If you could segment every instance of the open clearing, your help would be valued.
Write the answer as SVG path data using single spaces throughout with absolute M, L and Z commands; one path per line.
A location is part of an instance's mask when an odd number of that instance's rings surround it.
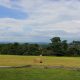
M 0 55 L 0 66 L 18 66 L 31 65 L 35 65 L 48 66 L 58 66 L 71 67 L 76 67 L 80 68 L 80 57 L 55 57 L 51 56 L 53 57 L 45 56 L 22 56 L 8 55 Z M 34 59 L 37 59 L 38 58 L 42 59 L 43 63 L 40 63 L 36 62 L 38 63 L 34 62 Z
M 11 68 L 13 69 L 9 68 L 11 69 L 5 69 L 7 68 L 1 69 L 0 67 L 0 80 L 80 80 L 80 71 L 65 70 L 63 69 L 43 69 L 35 68 L 37 69 L 29 68 Z
M 80 80 L 80 70 L 72 70 L 62 69 L 46 68 L 41 68 L 35 67 L 37 68 L 0 68 L 0 80 Z M 0 66 L 22 66 L 26 65 L 39 66 L 58 66 L 71 67 L 75 67 L 80 68 L 80 57 L 57 57 L 41 56 L 22 56 L 6 55 L 0 55 Z M 43 63 L 36 63 L 35 64 L 34 59 L 38 58 L 39 58 L 43 60 Z

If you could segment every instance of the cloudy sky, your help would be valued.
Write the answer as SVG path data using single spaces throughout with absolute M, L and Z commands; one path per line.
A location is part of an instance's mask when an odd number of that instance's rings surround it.
M 59 36 L 63 39 L 67 39 L 68 41 L 75 40 L 80 40 L 80 0 L 0 0 L 0 40 L 1 42 L 5 41 L 18 42 L 49 42 L 52 37 Z

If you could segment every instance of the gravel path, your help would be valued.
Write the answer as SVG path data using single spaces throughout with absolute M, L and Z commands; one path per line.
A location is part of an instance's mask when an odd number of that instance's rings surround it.
M 27 65 L 23 66 L 0 66 L 0 68 L 37 68 L 50 69 L 62 69 L 73 70 L 80 71 L 80 68 L 76 67 L 71 67 L 59 66 L 34 66 L 30 65 Z
M 0 66 L 0 68 L 11 68 L 11 66 Z

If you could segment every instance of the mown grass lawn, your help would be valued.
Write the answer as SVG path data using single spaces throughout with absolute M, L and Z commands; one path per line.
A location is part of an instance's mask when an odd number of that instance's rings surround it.
M 17 66 L 30 65 L 41 65 L 45 66 L 43 65 L 50 66 L 59 66 L 72 67 L 80 67 L 80 57 L 55 57 L 51 56 L 53 57 L 45 56 L 22 56 L 8 55 L 0 55 L 0 66 Z M 37 58 L 41 58 L 43 61 L 43 63 L 35 63 L 34 60 L 35 59 Z
M 43 69 L 35 68 L 37 69 L 29 68 L 16 68 L 14 69 L 0 69 L 0 80 L 80 80 L 80 71 L 65 70 L 63 69 Z

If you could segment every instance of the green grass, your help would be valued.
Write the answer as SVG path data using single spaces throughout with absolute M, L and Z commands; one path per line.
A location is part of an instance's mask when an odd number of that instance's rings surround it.
M 53 57 L 45 56 L 22 56 L 8 55 L 0 55 L 0 66 L 16 66 L 29 65 L 41 65 L 45 66 L 43 65 L 50 66 L 59 66 L 72 67 L 80 67 L 80 57 L 55 57 L 51 56 Z M 35 59 L 37 58 L 41 58 L 43 61 L 42 65 L 41 63 L 35 63 L 34 60 Z
M 15 69 L 0 69 L 0 80 L 80 80 L 80 72 L 78 71 L 67 70 L 61 69 L 39 69 L 27 68 L 23 68 L 19 69 L 21 68 L 17 68 Z
M 38 68 L 9 68 L 11 69 L 7 68 L 0 68 L 0 80 L 80 80 L 80 71 L 75 70 L 74 72 L 74 70 L 60 69 L 48 69 L 40 68 L 36 67 Z M 58 66 L 73 67 L 79 67 L 80 69 L 80 57 L 57 57 L 41 56 L 22 56 L 6 55 L 0 55 L 0 66 L 15 66 L 30 65 L 40 65 L 45 66 L 43 65 L 50 66 Z M 37 58 L 41 58 L 43 61 L 43 63 L 35 63 L 34 60 L 35 59 Z

